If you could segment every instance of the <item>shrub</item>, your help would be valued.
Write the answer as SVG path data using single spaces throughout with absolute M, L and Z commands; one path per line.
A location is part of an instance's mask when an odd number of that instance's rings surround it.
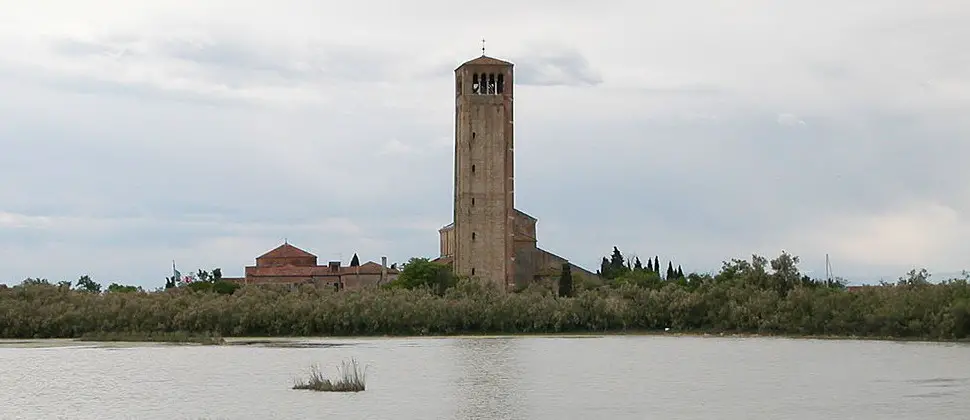
M 298 381 L 294 384 L 293 389 L 318 391 L 327 392 L 357 392 L 365 390 L 365 369 L 361 369 L 356 360 L 352 358 L 349 362 L 345 360 L 338 368 L 338 378 L 332 381 L 324 376 L 316 364 L 311 366 L 309 378 L 304 381 Z

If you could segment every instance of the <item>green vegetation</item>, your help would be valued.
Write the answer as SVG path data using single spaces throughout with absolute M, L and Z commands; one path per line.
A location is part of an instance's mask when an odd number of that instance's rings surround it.
M 88 292 L 97 293 L 101 292 L 102 285 L 93 281 L 89 276 L 85 275 L 80 277 L 76 284 L 77 290 L 80 290 Z
M 840 280 L 815 280 L 798 273 L 798 258 L 784 253 L 771 260 L 756 255 L 749 261 L 729 260 L 717 274 L 681 274 L 675 269 L 664 278 L 655 269 L 663 266 L 656 257 L 646 265 L 624 262 L 617 266 L 610 265 L 602 279 L 590 280 L 571 271 L 572 287 L 563 287 L 569 282 L 539 282 L 512 294 L 465 279 L 456 279 L 446 267 L 423 259 L 411 259 L 398 280 L 382 287 L 337 291 L 304 285 L 294 291 L 289 287 L 247 286 L 224 293 L 215 288 L 183 285 L 149 292 L 95 292 L 31 278 L 19 285 L 0 289 L 0 338 L 64 338 L 106 335 L 163 337 L 167 334 L 208 335 L 216 337 L 265 336 L 443 335 L 452 334 L 623 332 L 670 331 L 680 333 L 723 333 L 953 340 L 970 338 L 970 276 L 933 284 L 925 270 L 912 271 L 895 283 L 848 290 Z
M 305 381 L 298 381 L 294 384 L 293 389 L 329 392 L 357 392 L 365 390 L 365 370 L 360 368 L 355 358 L 348 361 L 344 361 L 338 368 L 338 378 L 333 381 L 325 377 L 316 365 L 311 366 L 309 379 Z
M 447 290 L 454 287 L 458 283 L 458 278 L 450 267 L 446 265 L 433 262 L 426 258 L 411 258 L 408 262 L 402 265 L 398 278 L 393 282 L 387 284 L 383 287 L 391 289 L 396 288 L 412 289 L 421 288 L 426 288 L 441 296 Z

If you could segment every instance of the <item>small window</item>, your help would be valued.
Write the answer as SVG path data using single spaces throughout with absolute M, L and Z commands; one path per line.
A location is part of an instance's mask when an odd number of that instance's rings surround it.
M 472 165 L 471 168 L 471 172 L 474 173 L 475 171 L 475 165 Z
M 475 268 L 472 268 L 471 271 L 471 275 L 475 275 Z
M 475 198 L 472 198 L 471 201 L 471 205 L 474 206 L 475 204 Z
M 476 233 L 474 232 L 472 232 L 472 240 L 475 240 L 476 238 Z
M 472 139 L 475 139 L 476 137 L 476 133 L 474 132 L 472 132 Z

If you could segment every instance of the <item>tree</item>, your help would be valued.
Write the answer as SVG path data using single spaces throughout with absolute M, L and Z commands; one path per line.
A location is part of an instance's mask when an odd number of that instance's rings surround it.
M 655 270 L 653 264 L 653 260 L 648 258 L 648 262 L 647 269 L 648 272 L 655 272 Z
M 653 267 L 654 267 L 654 271 L 659 274 L 660 266 L 659 261 L 659 257 L 657 256 L 655 256 Z
M 624 258 L 618 248 L 619 247 L 614 246 L 612 254 L 610 260 L 610 269 L 615 273 L 623 272 L 625 267 L 626 269 Z
M 610 268 L 610 262 L 608 258 L 607 257 L 603 257 L 601 262 L 601 266 L 599 270 L 598 269 L 598 274 L 606 278 L 609 278 Z
M 350 262 L 350 266 L 353 267 L 358 267 L 360 264 L 359 259 L 357 254 L 355 253 L 352 258 Z
M 112 283 L 107 287 L 107 292 L 112 293 L 128 293 L 141 291 L 142 289 L 139 287 L 128 285 L 121 285 L 116 283 Z
M 929 280 L 931 276 L 927 269 L 923 268 L 918 271 L 914 269 L 908 272 L 905 277 L 899 277 L 897 283 L 898 286 L 923 286 L 931 283 Z
M 673 262 L 668 261 L 668 266 L 665 279 L 666 278 L 668 280 L 672 280 L 676 278 L 676 274 L 673 268 L 672 263 Z
M 240 289 L 242 286 L 236 283 L 220 280 L 215 281 L 212 285 L 212 290 L 218 294 L 229 295 L 233 294 L 236 290 Z
M 45 278 L 27 278 L 21 282 L 21 286 L 48 285 L 52 284 Z
M 212 278 L 216 281 L 218 281 L 222 279 L 222 277 L 221 268 L 216 268 L 212 270 Z
M 567 262 L 562 264 L 562 270 L 559 281 L 559 297 L 572 297 L 572 284 L 573 284 L 571 272 L 571 264 Z
M 82 291 L 94 293 L 100 293 L 102 286 L 96 282 L 91 279 L 88 275 L 84 275 L 79 278 L 76 284 L 76 288 Z
M 680 265 L 679 264 L 676 273 L 677 278 L 683 278 L 685 277 L 683 273 L 682 269 Z
M 659 289 L 663 284 L 659 275 L 652 271 L 642 270 L 640 271 L 634 271 L 623 275 L 614 280 L 612 284 L 613 287 L 618 287 L 624 285 L 632 285 L 638 287 L 650 289 Z
M 633 267 L 635 271 L 642 271 L 643 269 L 643 267 L 639 257 L 636 257 L 635 259 L 634 266 L 635 267 Z
M 457 284 L 457 278 L 450 266 L 430 261 L 428 258 L 420 258 L 414 257 L 402 266 L 399 276 L 394 282 L 388 283 L 388 287 L 400 287 L 411 289 L 422 287 L 429 287 L 437 293 L 442 294 L 449 288 Z
M 599 273 L 602 276 L 607 279 L 614 279 L 628 272 L 632 269 L 629 263 L 624 258 L 618 248 L 619 247 L 614 246 L 612 254 L 609 258 L 603 256 Z
M 773 281 L 773 288 L 778 292 L 780 296 L 784 296 L 800 282 L 801 275 L 796 267 L 799 262 L 799 257 L 791 255 L 782 250 L 782 254 L 768 263 L 773 271 L 771 277 Z

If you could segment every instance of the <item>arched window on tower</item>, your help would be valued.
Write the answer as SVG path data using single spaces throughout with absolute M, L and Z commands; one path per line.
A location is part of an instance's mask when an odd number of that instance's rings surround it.
M 479 78 L 479 76 L 477 73 L 473 74 L 472 85 L 472 93 L 475 94 L 481 94 L 480 90 L 481 86 Z
M 497 77 L 497 93 L 499 94 L 503 94 L 504 92 L 504 74 L 499 73 Z
M 495 74 L 493 73 L 488 75 L 488 89 L 487 93 L 493 96 L 496 92 L 495 78 Z

